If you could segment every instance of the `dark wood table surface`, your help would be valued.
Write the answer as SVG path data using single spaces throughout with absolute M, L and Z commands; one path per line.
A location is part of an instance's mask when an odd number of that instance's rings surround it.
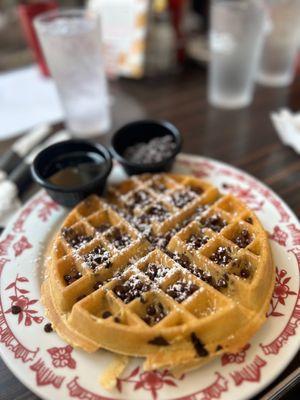
M 211 157 L 229 163 L 246 171 L 271 187 L 278 195 L 282 197 L 299 218 L 300 212 L 300 156 L 280 142 L 270 120 L 270 113 L 283 107 L 287 107 L 294 111 L 300 110 L 300 78 L 297 79 L 291 87 L 278 89 L 257 87 L 254 100 L 250 107 L 233 111 L 226 111 L 213 108 L 207 103 L 206 88 L 206 72 L 198 68 L 190 67 L 179 75 L 157 80 L 133 81 L 122 80 L 113 84 L 112 90 L 114 98 L 113 110 L 114 120 L 113 130 L 129 120 L 145 117 L 169 120 L 181 130 L 184 139 L 183 150 L 185 152 Z M 39 399 L 17 380 L 0 359 L 0 400 L 34 400 Z M 300 364 L 298 354 L 288 367 L 264 393 L 279 382 Z M 0 142 L 0 154 L 4 153 L 11 145 L 12 141 Z M 110 134 L 100 139 L 101 142 L 108 143 L 110 138 Z M 292 399 L 295 394 L 290 394 L 286 399 Z M 254 399 L 261 398 L 261 394 Z

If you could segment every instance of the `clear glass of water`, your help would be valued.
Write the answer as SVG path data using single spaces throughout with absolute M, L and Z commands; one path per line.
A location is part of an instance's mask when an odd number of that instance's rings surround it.
M 101 34 L 99 16 L 95 13 L 81 9 L 72 9 L 70 10 L 56 10 L 42 14 L 35 19 L 34 23 L 48 66 L 56 84 L 60 99 L 66 115 L 67 126 L 74 135 L 84 137 L 103 134 L 110 128 L 111 122 L 108 92 L 104 68 L 103 53 L 101 43 Z
M 270 22 L 268 31 L 264 45 L 257 76 L 257 81 L 262 84 L 270 86 L 287 86 L 293 82 L 295 70 L 295 61 L 300 42 L 300 0 L 266 0 L 266 4 Z
M 223 108 L 233 109 L 247 106 L 251 103 L 253 96 L 255 77 L 259 58 L 261 51 L 264 34 L 265 18 L 264 9 L 260 1 L 255 0 L 212 0 L 211 9 L 210 52 L 209 81 L 209 101 L 212 105 Z

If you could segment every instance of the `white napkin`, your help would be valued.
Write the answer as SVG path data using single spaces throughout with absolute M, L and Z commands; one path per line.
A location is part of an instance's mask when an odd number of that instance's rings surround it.
M 9 221 L 16 211 L 20 208 L 21 204 L 20 199 L 19 201 L 16 185 L 10 181 L 6 180 L 0 182 L 0 225 L 0 226 L 5 227 Z
M 0 119 L 1 123 L 0 134 L 0 140 L 4 140 L 15 136 L 41 123 L 53 123 L 63 119 L 63 111 L 52 79 L 43 77 L 40 73 L 36 64 L 11 72 L 0 74 Z
M 283 109 L 278 112 L 271 113 L 271 119 L 276 130 L 279 136 L 283 143 L 293 148 L 296 152 L 300 154 L 300 113 L 291 113 L 288 109 Z

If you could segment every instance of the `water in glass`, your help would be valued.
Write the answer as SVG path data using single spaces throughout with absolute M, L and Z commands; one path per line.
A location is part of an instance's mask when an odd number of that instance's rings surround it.
M 265 85 L 274 86 L 285 86 L 290 84 L 294 78 L 295 66 L 295 61 L 300 42 L 300 0 L 267 0 L 266 2 L 269 20 L 269 27 L 265 42 L 259 67 L 257 77 L 258 82 Z
M 260 2 L 253 0 L 213 0 L 211 8 L 210 54 L 211 54 L 209 73 L 209 100 L 212 105 L 225 108 L 237 108 L 246 106 L 251 102 L 253 95 L 255 74 L 261 50 L 264 30 L 264 13 Z
M 85 11 L 73 10 L 47 13 L 37 18 L 35 22 L 36 29 L 52 75 L 55 81 L 66 116 L 68 128 L 76 135 L 87 136 L 106 132 L 110 126 L 110 117 L 107 86 L 104 70 L 103 53 L 101 47 L 101 35 L 98 15 Z

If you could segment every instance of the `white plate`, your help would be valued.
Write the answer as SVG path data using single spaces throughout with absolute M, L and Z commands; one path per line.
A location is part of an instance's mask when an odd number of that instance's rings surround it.
M 142 372 L 140 361 L 132 361 L 119 381 L 118 386 L 113 392 L 106 392 L 99 384 L 99 377 L 112 358 L 111 354 L 102 350 L 90 355 L 65 344 L 55 333 L 45 333 L 43 327 L 45 323 L 42 306 L 39 301 L 42 270 L 42 256 L 49 238 L 67 212 L 55 203 L 42 191 L 24 206 L 4 232 L 0 241 L 0 349 L 2 357 L 14 374 L 29 388 L 43 399 L 113 400 L 117 399 L 136 400 L 175 400 L 245 399 L 253 396 L 264 388 L 281 373 L 299 349 L 299 336 L 296 331 L 300 317 L 299 286 L 300 252 L 300 228 L 298 220 L 286 205 L 269 189 L 247 174 L 214 160 L 186 155 L 179 155 L 174 171 L 194 175 L 208 180 L 225 192 L 229 191 L 244 201 L 256 212 L 270 236 L 273 255 L 277 270 L 276 287 L 274 292 L 267 322 L 246 347 L 239 354 L 227 354 L 198 370 L 177 379 L 168 372 Z M 19 304 L 24 310 L 16 316 L 10 312 L 12 304 Z M 115 167 L 112 180 L 122 179 L 122 173 Z

